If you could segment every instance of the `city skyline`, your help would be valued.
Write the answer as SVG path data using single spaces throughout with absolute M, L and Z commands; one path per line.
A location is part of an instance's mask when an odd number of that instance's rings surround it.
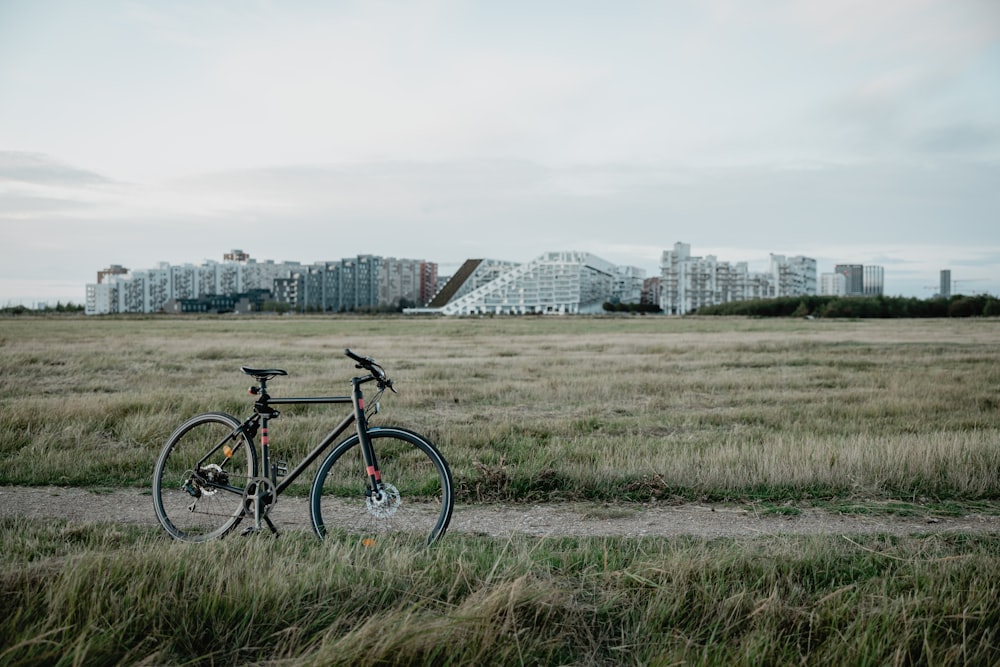
M 438 264 L 424 258 L 401 258 L 367 255 L 315 262 L 256 258 L 239 248 L 222 253 L 222 261 L 208 259 L 198 265 L 161 262 L 155 267 L 131 268 L 115 264 L 96 271 L 97 282 L 87 284 L 86 314 L 121 312 L 178 312 L 207 307 L 210 296 L 273 300 L 296 308 L 340 311 L 357 307 L 396 307 L 404 301 L 420 308 L 438 309 L 453 314 L 500 308 L 521 312 L 544 307 L 546 312 L 575 312 L 606 300 L 628 303 L 656 303 L 666 312 L 679 315 L 701 306 L 750 299 L 799 295 L 883 295 L 883 267 L 875 265 L 836 265 L 833 273 L 818 271 L 814 258 L 771 253 L 767 272 L 751 270 L 746 261 L 692 254 L 690 244 L 676 242 L 671 250 L 663 250 L 661 273 L 651 277 L 641 268 L 611 263 L 590 253 L 551 250 L 525 264 L 480 258 L 468 259 L 454 275 L 439 275 Z M 557 281 L 566 279 L 566 265 L 579 264 L 581 273 L 592 272 L 610 283 L 594 292 L 602 294 L 592 304 L 550 302 L 557 292 L 566 296 L 568 284 L 549 293 L 537 284 L 517 281 L 537 280 L 536 271 Z M 490 284 L 489 304 L 481 301 L 485 292 L 465 303 L 452 302 L 456 296 Z M 950 280 L 950 272 L 941 271 L 941 281 Z M 529 304 L 526 294 L 536 295 Z M 514 290 L 516 299 L 505 291 Z
M 315 263 L 260 261 L 239 248 L 223 254 L 223 261 L 208 260 L 200 265 L 160 263 L 157 267 L 131 270 L 118 264 L 97 271 L 97 282 L 87 285 L 86 314 L 225 311 L 252 312 L 270 304 L 304 312 L 337 312 L 371 308 L 407 309 L 451 315 L 478 314 L 578 313 L 601 312 L 605 303 L 658 305 L 665 313 L 681 315 L 707 305 L 771 297 L 817 295 L 817 265 L 813 258 L 772 254 L 768 272 L 750 271 L 747 263 L 691 255 L 691 245 L 679 242 L 663 254 L 663 273 L 650 279 L 641 268 L 614 264 L 592 254 L 573 251 L 550 251 L 530 262 L 520 263 L 478 259 L 467 260 L 453 276 L 439 276 L 437 264 L 421 259 L 367 255 Z M 881 266 L 843 265 L 835 268 L 840 280 L 827 295 L 881 294 Z
M 57 302 L 81 305 L 86 302 L 86 286 L 95 282 L 94 276 L 112 267 L 118 267 L 128 272 L 153 270 L 162 265 L 178 266 L 183 265 L 201 265 L 208 263 L 230 261 L 224 256 L 234 251 L 228 250 L 224 253 L 220 252 L 214 257 L 204 257 L 198 261 L 173 262 L 167 259 L 162 259 L 148 266 L 138 266 L 125 260 L 101 267 L 93 267 L 88 278 L 82 281 L 82 290 L 80 296 L 32 301 L 24 299 L 9 299 L 5 302 L 0 301 L 0 305 L 21 305 L 31 307 L 44 304 L 53 305 Z M 989 293 L 997 296 L 998 292 L 981 289 L 962 287 L 968 284 L 981 284 L 985 281 L 954 278 L 950 269 L 941 269 L 928 279 L 927 284 L 920 287 L 920 293 L 893 293 L 886 289 L 884 293 L 890 296 L 912 296 L 923 298 L 938 296 L 942 271 L 947 271 L 952 285 L 952 294 L 968 294 Z M 700 258 L 714 256 L 720 261 L 732 264 L 746 263 L 752 272 L 764 272 L 772 256 L 793 256 L 788 252 L 768 251 L 766 258 L 752 258 L 720 254 L 710 249 L 696 248 L 692 256 Z M 337 261 L 344 258 L 305 260 L 295 257 L 279 258 L 271 257 L 259 257 L 247 252 L 246 257 L 257 263 L 286 262 L 306 267 Z M 398 259 L 419 259 L 434 263 L 439 267 L 442 283 L 461 265 L 437 262 L 433 257 L 402 257 Z M 507 262 L 524 263 L 534 260 L 548 252 L 573 251 L 570 247 L 559 250 L 551 249 L 531 255 L 527 260 L 509 260 L 503 257 L 489 256 L 464 259 L 487 259 Z M 852 259 L 828 265 L 817 263 L 817 276 L 834 273 L 839 264 L 863 264 Z M 662 260 L 651 270 L 637 264 L 613 262 L 618 265 L 635 267 L 644 270 L 647 277 L 658 277 L 662 269 Z M 383 253 L 366 251 L 352 256 L 365 256 L 390 257 Z M 722 248 L 726 252 L 740 252 L 734 248 Z M 671 250 L 667 246 L 660 250 L 660 255 Z M 794 252 L 795 256 L 809 256 Z M 887 283 L 884 276 L 881 283 Z M 867 262 L 863 266 L 873 266 Z M 874 265 L 884 269 L 882 265 Z
M 841 263 L 884 266 L 886 295 L 932 297 L 943 269 L 951 270 L 956 292 L 1000 292 L 1000 4 L 986 0 L 803 3 L 792 0 L 695 0 L 504 4 L 418 0 L 407 3 L 290 1 L 281 3 L 40 0 L 0 5 L 0 304 L 81 301 L 96 268 L 114 264 L 199 263 L 220 249 L 242 247 L 256 257 L 282 259 L 370 254 L 428 258 L 448 270 L 475 256 L 525 262 L 547 251 L 578 250 L 657 274 L 661 253 L 679 238 L 704 254 L 766 266 L 770 252 L 813 257 L 824 272 Z

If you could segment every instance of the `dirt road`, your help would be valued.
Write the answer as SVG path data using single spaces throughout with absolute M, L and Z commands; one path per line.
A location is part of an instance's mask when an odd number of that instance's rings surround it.
M 955 517 L 934 515 L 902 516 L 884 513 L 847 515 L 809 507 L 792 510 L 790 514 L 769 513 L 743 506 L 695 504 L 668 505 L 664 504 L 549 503 L 525 505 L 458 505 L 448 531 L 502 537 L 514 534 L 538 536 L 654 536 L 747 537 L 782 534 L 807 535 L 852 535 L 878 533 L 894 534 L 963 532 L 1000 534 L 1000 516 L 989 514 L 973 514 Z M 129 489 L 96 491 L 59 487 L 9 487 L 0 487 L 0 517 L 58 518 L 79 522 L 104 522 L 146 525 L 157 525 L 149 490 Z M 310 530 L 306 499 L 282 497 L 271 512 L 279 530 Z

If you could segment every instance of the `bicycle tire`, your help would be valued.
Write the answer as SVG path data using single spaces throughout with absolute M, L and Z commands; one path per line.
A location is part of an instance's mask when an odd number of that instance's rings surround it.
M 450 521 L 454 502 L 453 480 L 446 460 L 431 442 L 413 431 L 396 427 L 372 427 L 368 432 L 380 468 L 381 478 L 389 496 L 384 504 L 375 503 L 368 492 L 367 475 L 357 433 L 337 445 L 322 462 L 314 478 L 310 494 L 310 513 L 315 533 L 322 539 L 334 532 L 363 535 L 368 540 L 390 535 L 415 537 L 429 544 L 443 536 Z
M 237 525 L 244 515 L 243 492 L 248 480 L 257 476 L 258 458 L 253 443 L 239 428 L 241 423 L 233 416 L 222 413 L 206 413 L 191 418 L 175 430 L 162 449 L 154 469 L 152 491 L 156 515 L 162 527 L 175 539 L 191 542 L 202 542 L 223 536 Z M 200 460 L 204 462 L 198 475 L 193 473 Z M 228 444 L 232 455 L 227 456 L 224 449 Z

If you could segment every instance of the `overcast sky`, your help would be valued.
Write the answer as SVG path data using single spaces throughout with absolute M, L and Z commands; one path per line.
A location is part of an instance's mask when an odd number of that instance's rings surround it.
M 766 269 L 769 253 L 814 256 L 822 273 L 839 263 L 882 264 L 888 295 L 933 296 L 941 269 L 951 269 L 956 291 L 1000 293 L 1000 3 L 996 0 L 569 0 L 495 1 L 0 0 L 0 305 L 60 300 L 82 303 L 98 269 L 116 263 L 134 269 L 215 259 L 238 247 L 255 258 L 309 262 L 370 254 L 435 261 L 444 275 L 472 256 L 525 262 L 551 250 L 581 250 L 658 275 L 660 254 L 678 241 L 692 244 L 692 253 Z

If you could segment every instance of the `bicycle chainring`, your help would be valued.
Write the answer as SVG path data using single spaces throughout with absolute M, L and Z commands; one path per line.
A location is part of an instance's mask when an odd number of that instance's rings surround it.
M 271 480 L 265 477 L 256 477 L 249 480 L 244 490 L 243 497 L 243 506 L 247 514 L 251 517 L 256 515 L 257 504 L 260 503 L 260 516 L 266 516 L 275 503 L 277 498 L 275 491 L 275 485 Z

